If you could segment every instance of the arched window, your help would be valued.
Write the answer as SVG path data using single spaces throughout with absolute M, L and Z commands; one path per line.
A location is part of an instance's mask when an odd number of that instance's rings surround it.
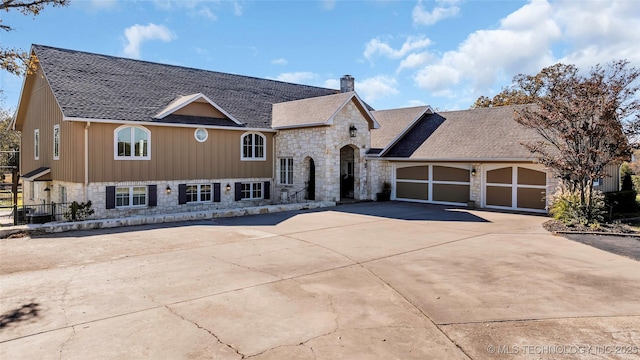
M 139 126 L 120 126 L 114 132 L 114 159 L 133 160 L 146 160 L 150 159 L 150 131 L 143 127 Z
M 241 160 L 266 160 L 266 153 L 265 149 L 266 143 L 265 136 L 259 133 L 252 132 L 248 132 L 243 134 L 241 138 Z

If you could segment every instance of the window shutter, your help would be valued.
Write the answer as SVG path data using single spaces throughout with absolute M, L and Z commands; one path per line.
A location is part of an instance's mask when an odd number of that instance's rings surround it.
M 242 183 L 238 182 L 237 181 L 234 185 L 235 195 L 235 201 L 239 201 L 242 200 Z
M 186 204 L 187 202 L 187 196 L 186 191 L 187 185 L 185 184 L 179 184 L 178 187 L 178 192 L 179 192 L 178 196 L 179 204 Z
M 157 189 L 157 185 L 148 185 L 148 206 L 153 207 L 157 206 L 157 196 L 158 194 Z
M 221 184 L 219 183 L 214 183 L 213 186 L 213 201 L 216 202 L 220 202 L 221 200 Z
M 115 186 L 107 186 L 106 189 L 106 209 L 114 209 L 116 204 L 115 198 L 116 188 Z
M 267 181 L 263 183 L 264 190 L 263 188 L 264 199 L 270 199 L 270 183 L 271 182 Z

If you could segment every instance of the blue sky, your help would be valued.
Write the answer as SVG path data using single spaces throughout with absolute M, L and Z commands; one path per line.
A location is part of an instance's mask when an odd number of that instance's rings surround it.
M 132 0 L 72 0 L 70 6 L 61 8 L 48 7 L 35 18 L 23 15 L 16 11 L 2 13 L 2 22 L 16 30 L 0 33 L 0 46 L 28 49 L 32 43 L 230 73 L 335 88 L 339 88 L 339 78 L 346 73 L 355 76 L 357 93 L 377 110 L 427 104 L 439 110 L 467 109 L 479 95 L 493 96 L 518 73 L 534 74 L 544 67 L 560 62 L 571 63 L 583 68 L 617 59 L 627 59 L 640 68 L 640 0 L 598 1 L 506 1 L 444 0 L 310 1 Z M 4 108 L 15 108 L 23 80 L 2 71 L 0 75 Z

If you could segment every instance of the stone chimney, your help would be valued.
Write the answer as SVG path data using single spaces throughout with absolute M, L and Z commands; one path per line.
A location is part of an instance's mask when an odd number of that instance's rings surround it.
M 340 80 L 340 89 L 341 93 L 352 92 L 354 91 L 354 81 L 355 79 L 350 75 L 344 75 Z

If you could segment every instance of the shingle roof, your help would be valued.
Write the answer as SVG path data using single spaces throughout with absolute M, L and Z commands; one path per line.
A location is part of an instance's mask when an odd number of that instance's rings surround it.
M 314 97 L 336 94 L 338 90 L 282 82 L 278 81 L 155 63 L 37 45 L 31 47 L 36 55 L 65 117 L 137 121 L 164 121 L 152 118 L 178 97 L 198 93 L 202 93 L 247 127 L 260 128 L 271 128 L 272 104 Z
M 384 149 L 404 131 L 410 125 L 427 111 L 431 108 L 427 106 L 420 106 L 418 107 L 413 107 L 387 110 L 373 111 L 372 114 L 380 125 L 380 128 L 371 131 L 371 148 Z
M 541 140 L 540 136 L 533 130 L 523 127 L 514 120 L 514 111 L 524 106 L 520 105 L 446 112 L 426 115 L 399 141 L 383 156 L 388 157 L 403 157 L 411 159 L 446 160 L 518 159 L 529 160 L 535 157 L 520 143 Z
M 297 127 L 324 124 L 349 100 L 354 96 L 354 92 L 347 92 L 333 95 L 286 102 L 273 105 L 273 114 L 272 125 L 274 128 Z

